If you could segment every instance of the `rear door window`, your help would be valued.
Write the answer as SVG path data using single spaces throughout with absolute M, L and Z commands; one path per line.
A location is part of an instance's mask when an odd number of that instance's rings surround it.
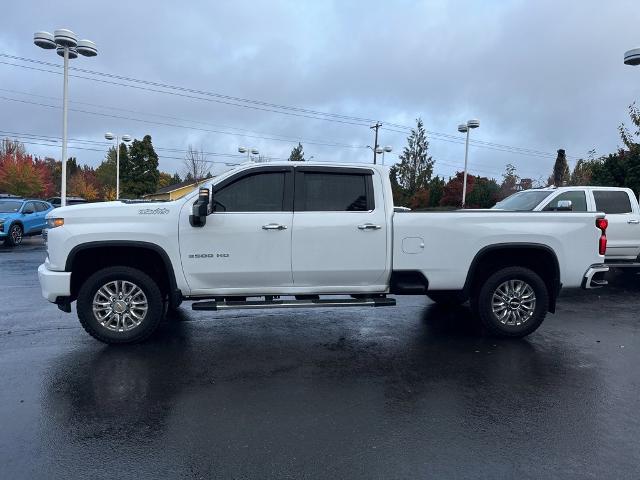
M 608 214 L 623 214 L 632 212 L 632 208 L 629 196 L 626 191 L 595 190 L 593 192 L 596 206 L 596 210 Z
M 359 212 L 373 210 L 374 204 L 371 174 L 305 171 L 303 175 L 298 176 L 296 180 L 296 211 L 332 211 Z

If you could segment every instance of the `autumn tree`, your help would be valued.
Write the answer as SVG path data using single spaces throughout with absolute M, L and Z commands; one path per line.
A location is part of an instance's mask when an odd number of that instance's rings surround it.
M 506 164 L 505 171 L 502 176 L 502 181 L 500 187 L 500 198 L 505 198 L 510 195 L 516 192 L 520 179 L 515 166 L 511 164 Z
M 463 180 L 464 176 L 464 172 L 456 172 L 455 176 L 450 178 L 448 182 L 445 184 L 440 202 L 440 206 L 451 206 L 460 207 L 462 203 Z M 476 178 L 472 175 L 467 175 L 467 187 L 466 191 L 468 196 L 472 191 Z
M 35 163 L 31 156 L 15 151 L 12 153 L 6 153 L 0 157 L 0 190 L 12 194 L 25 197 L 35 197 L 44 196 L 47 192 L 47 183 L 46 172 L 42 164 Z
M 68 190 L 69 195 L 81 197 L 89 201 L 96 201 L 102 196 L 100 185 L 98 182 L 96 172 L 91 168 L 85 165 L 83 168 L 79 168 L 69 179 L 67 190 Z

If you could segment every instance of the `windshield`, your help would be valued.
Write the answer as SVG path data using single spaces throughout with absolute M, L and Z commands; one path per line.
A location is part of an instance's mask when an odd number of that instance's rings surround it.
M 0 213 L 14 213 L 18 212 L 23 202 L 19 201 L 5 200 L 0 200 Z
M 516 193 L 499 202 L 492 208 L 497 209 L 515 211 L 531 211 L 546 198 L 554 192 L 552 191 L 534 190 L 525 191 Z

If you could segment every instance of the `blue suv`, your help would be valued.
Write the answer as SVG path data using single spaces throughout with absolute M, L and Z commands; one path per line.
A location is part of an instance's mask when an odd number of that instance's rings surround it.
M 46 214 L 54 208 L 50 203 L 39 200 L 8 198 L 0 198 L 0 240 L 4 239 L 5 246 L 16 246 L 20 244 L 25 236 L 30 236 L 40 234 L 46 226 Z

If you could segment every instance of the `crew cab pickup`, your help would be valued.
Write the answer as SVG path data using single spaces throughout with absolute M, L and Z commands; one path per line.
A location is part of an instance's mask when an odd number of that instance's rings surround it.
M 535 189 L 518 192 L 497 203 L 493 208 L 502 210 L 521 211 L 544 211 L 601 212 L 605 213 L 608 223 L 607 235 L 608 239 L 605 262 L 611 266 L 624 267 L 640 267 L 639 257 L 640 253 L 640 207 L 633 191 L 629 188 L 586 186 L 572 186 L 568 187 Z
M 182 199 L 169 202 L 139 203 L 122 201 L 58 208 L 48 215 L 48 256 L 38 270 L 43 296 L 69 313 L 74 300 L 79 320 L 88 333 L 107 344 L 143 341 L 154 332 L 167 308 L 175 308 L 184 300 L 194 301 L 193 310 L 311 307 L 395 306 L 393 295 L 425 295 L 439 303 L 461 303 L 470 299 L 471 307 L 489 333 L 519 338 L 536 330 L 549 310 L 553 313 L 560 288 L 594 288 L 606 284 L 602 277 L 609 267 L 603 265 L 607 222 L 600 212 L 536 212 L 466 211 L 429 213 L 411 212 L 395 213 L 387 168 L 377 165 L 305 164 L 282 163 L 245 164 L 222 175 Z

